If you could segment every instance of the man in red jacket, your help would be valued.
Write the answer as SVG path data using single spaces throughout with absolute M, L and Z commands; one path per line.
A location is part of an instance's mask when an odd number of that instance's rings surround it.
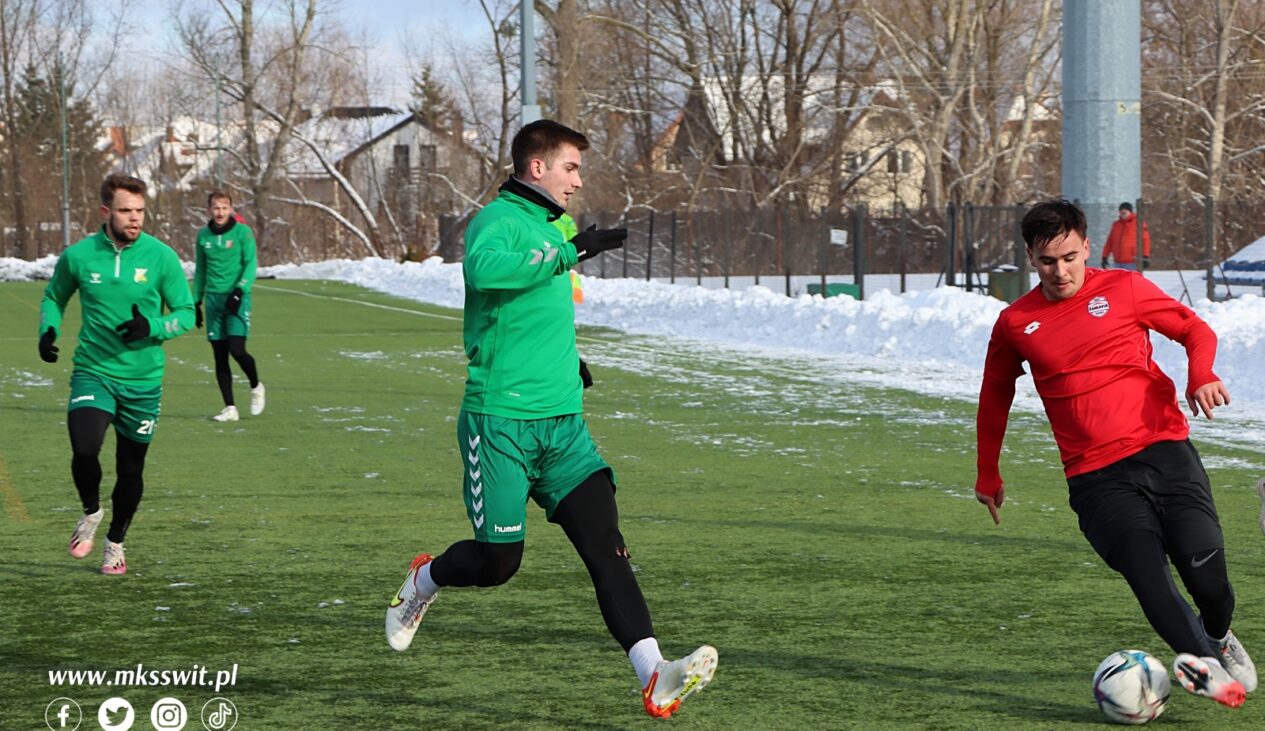
M 1151 244 L 1148 227 L 1143 223 L 1142 239 L 1143 243 L 1141 268 L 1139 269 L 1137 258 L 1137 218 L 1133 211 L 1133 205 L 1127 201 L 1120 204 L 1118 220 L 1113 223 L 1103 251 L 1101 264 L 1103 269 L 1108 268 L 1108 257 L 1114 257 L 1114 269 L 1143 270 L 1149 267 Z
M 1090 269 L 1085 215 L 1069 201 L 1058 199 L 1039 203 L 1026 214 L 1021 225 L 1030 261 L 1041 283 L 1000 313 L 989 343 L 977 417 L 977 496 L 997 523 L 1005 492 L 997 463 L 1017 380 L 1028 363 L 1060 451 L 1073 507 L 1084 535 L 1107 565 L 1125 577 L 1154 630 L 1178 653 L 1173 667 L 1179 682 L 1189 691 L 1237 708 L 1257 684 L 1256 667 L 1230 628 L 1235 602 L 1226 567 L 1223 538 L 1207 474 L 1188 436 L 1189 426 L 1177 402 L 1175 386 L 1153 361 L 1149 333 L 1153 330 L 1185 346 L 1188 357 L 1187 401 L 1193 414 L 1212 418 L 1213 408 L 1230 403 L 1228 391 L 1212 370 L 1217 335 L 1195 313 L 1134 272 Z M 1199 611 L 1198 618 L 1178 591 L 1169 568 L 1170 558 Z

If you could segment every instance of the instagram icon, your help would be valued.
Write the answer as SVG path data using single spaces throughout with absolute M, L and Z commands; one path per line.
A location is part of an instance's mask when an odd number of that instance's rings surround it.
M 172 697 L 167 697 L 159 700 L 151 707 L 150 720 L 155 729 L 162 731 L 180 731 L 187 724 L 187 709 L 181 701 Z
M 226 698 L 216 697 L 204 704 L 201 713 L 201 720 L 207 731 L 231 731 L 236 725 L 238 718 L 237 710 L 234 704 Z

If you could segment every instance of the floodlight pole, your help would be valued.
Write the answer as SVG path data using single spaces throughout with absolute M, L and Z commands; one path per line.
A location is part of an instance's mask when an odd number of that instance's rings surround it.
M 537 102 L 536 85 L 536 48 L 534 28 L 534 0 L 520 0 L 521 52 L 521 120 L 524 125 L 541 119 L 541 109 Z
M 215 91 L 216 129 L 215 174 L 215 189 L 222 192 L 223 188 L 222 183 L 222 162 L 221 117 L 221 87 L 220 76 L 217 63 L 214 69 Z
M 67 95 L 66 91 L 65 72 L 62 55 L 59 50 L 57 61 L 57 71 L 59 88 L 62 159 L 62 178 L 63 186 L 62 209 L 62 238 L 63 250 L 70 246 L 69 179 L 69 170 L 68 159 L 69 155 L 68 138 Z
M 1063 109 L 1061 186 L 1064 197 L 1079 201 L 1087 217 L 1092 262 L 1102 250 L 1120 201 L 1134 201 L 1141 196 L 1140 119 L 1141 101 L 1140 62 L 1141 12 L 1139 0 L 1065 0 L 1062 27 L 1062 87 Z

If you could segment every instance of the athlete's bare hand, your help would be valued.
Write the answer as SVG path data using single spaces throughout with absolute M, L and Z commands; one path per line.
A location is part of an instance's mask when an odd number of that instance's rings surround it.
M 1213 419 L 1212 411 L 1216 406 L 1229 405 L 1230 401 L 1228 390 L 1222 381 L 1218 380 L 1199 387 L 1188 395 L 1187 400 L 1193 416 L 1198 416 L 1201 409 L 1207 419 Z
M 1004 486 L 997 488 L 995 495 L 990 495 L 977 489 L 975 495 L 978 501 L 986 506 L 995 524 L 1000 524 L 999 510 L 1004 500 Z

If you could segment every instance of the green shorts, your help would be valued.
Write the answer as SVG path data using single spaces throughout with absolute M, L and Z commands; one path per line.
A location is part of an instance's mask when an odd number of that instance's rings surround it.
M 208 341 L 224 340 L 231 336 L 236 336 L 245 338 L 249 336 L 251 313 L 251 295 L 248 291 L 243 294 L 242 304 L 237 314 L 230 313 L 225 305 L 230 294 L 207 292 L 204 296 L 204 321 Z
M 115 415 L 113 423 L 117 434 L 137 442 L 148 443 L 152 440 L 159 416 L 162 391 L 162 385 L 142 386 L 127 385 L 92 372 L 74 369 L 71 376 L 71 391 L 67 412 L 82 408 L 95 408 Z
M 458 440 L 464 468 L 463 489 L 464 502 L 477 541 L 495 543 L 519 542 L 525 539 L 526 500 L 530 496 L 551 517 L 560 502 L 577 486 L 595 472 L 606 470 L 614 485 L 614 472 L 598 453 L 582 415 L 578 414 L 529 420 L 513 419 L 462 411 L 458 421 Z

